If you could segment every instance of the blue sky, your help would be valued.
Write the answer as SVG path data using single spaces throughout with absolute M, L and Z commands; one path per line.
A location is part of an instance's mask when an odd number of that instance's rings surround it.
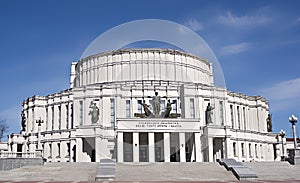
M 0 74 L 1 87 L 0 94 L 0 118 L 7 120 L 10 126 L 10 133 L 20 131 L 20 120 L 21 102 L 28 97 L 35 95 L 45 95 L 53 93 L 69 88 L 69 79 L 70 65 L 72 61 L 77 61 L 88 45 L 98 36 L 109 29 L 126 22 L 141 19 L 160 19 L 172 21 L 186 26 L 193 30 L 204 39 L 214 52 L 222 66 L 228 90 L 243 93 L 249 95 L 260 95 L 267 98 L 270 103 L 270 111 L 273 116 L 273 129 L 276 133 L 281 129 L 285 130 L 288 136 L 292 135 L 291 127 L 287 118 L 293 114 L 300 117 L 300 5 L 300 1 L 294 0 L 278 1 L 274 0 L 244 1 L 161 1 L 156 0 L 146 1 L 126 0 L 128 1 L 56 0 L 52 1 L 28 0 L 24 1 L 14 0 L 0 0 L 0 57 L 1 61 Z

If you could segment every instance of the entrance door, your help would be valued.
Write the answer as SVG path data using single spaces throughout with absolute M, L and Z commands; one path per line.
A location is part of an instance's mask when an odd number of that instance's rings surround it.
M 148 146 L 146 145 L 140 145 L 139 150 L 139 161 L 142 162 L 148 162 L 149 161 L 148 154 Z
M 132 133 L 126 133 L 128 132 L 124 133 L 123 132 L 124 138 L 123 149 L 124 153 L 123 151 L 124 162 L 132 162 L 133 160 L 133 145 L 132 147 L 133 141 L 133 137 Z

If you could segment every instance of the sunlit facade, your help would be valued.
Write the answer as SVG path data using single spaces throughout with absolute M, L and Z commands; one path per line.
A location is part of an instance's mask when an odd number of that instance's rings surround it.
M 39 152 L 47 162 L 98 162 L 104 158 L 113 158 L 120 162 L 213 162 L 220 158 L 234 158 L 240 161 L 269 161 L 280 160 L 278 140 L 275 134 L 268 132 L 266 120 L 269 113 L 268 101 L 260 96 L 251 96 L 229 91 L 225 88 L 214 86 L 212 64 L 206 60 L 184 52 L 168 49 L 152 49 L 126 49 L 96 54 L 72 63 L 70 79 L 70 89 L 46 96 L 33 96 L 23 101 L 22 106 L 23 122 L 21 134 L 10 134 L 8 141 L 8 151 L 12 153 L 27 154 Z M 40 119 L 43 123 L 38 123 Z

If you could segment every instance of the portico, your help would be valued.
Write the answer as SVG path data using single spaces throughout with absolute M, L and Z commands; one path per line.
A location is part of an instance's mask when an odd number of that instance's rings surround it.
M 184 162 L 201 161 L 201 135 L 199 121 L 194 119 L 157 119 L 153 118 L 151 119 L 119 119 L 117 128 L 118 150 L 118 162 Z

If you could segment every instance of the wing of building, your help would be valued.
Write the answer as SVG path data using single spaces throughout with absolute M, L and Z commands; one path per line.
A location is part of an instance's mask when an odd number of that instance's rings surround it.
M 9 134 L 8 145 L 8 152 L 20 156 L 34 156 L 38 151 L 49 162 L 94 162 L 104 158 L 115 158 L 119 162 L 211 162 L 221 158 L 234 158 L 239 161 L 269 161 L 280 160 L 278 139 L 267 127 L 267 120 L 269 112 L 268 101 L 260 96 L 249 96 L 229 91 L 225 88 L 214 86 L 212 69 L 213 65 L 209 61 L 184 52 L 167 49 L 124 49 L 92 55 L 71 64 L 70 89 L 46 96 L 34 96 L 22 101 L 22 129 L 20 134 Z

